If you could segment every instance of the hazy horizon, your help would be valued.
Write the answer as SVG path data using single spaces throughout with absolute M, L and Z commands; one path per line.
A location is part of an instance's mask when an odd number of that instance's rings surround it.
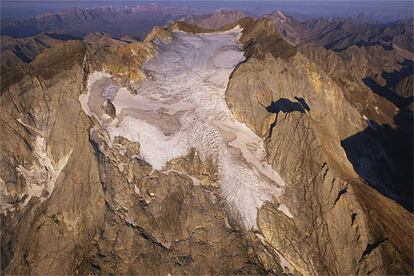
M 11 19 L 24 18 L 32 16 L 36 16 L 47 13 L 56 13 L 69 8 L 93 8 L 105 6 L 122 7 L 131 7 L 143 4 L 155 3 L 159 5 L 183 7 L 188 7 L 195 11 L 208 13 L 221 8 L 230 9 L 240 9 L 252 15 L 261 15 L 274 10 L 281 10 L 286 12 L 303 18 L 310 17 L 352 17 L 364 13 L 373 19 L 387 21 L 403 19 L 412 17 L 413 11 L 413 2 L 405 0 L 393 1 L 376 1 L 370 0 L 358 1 L 352 0 L 346 1 L 332 0 L 318 1 L 308 0 L 274 1 L 242 0 L 237 1 L 233 0 L 227 1 L 198 1 L 180 0 L 182 1 L 156 0 L 124 1 L 120 0 L 62 1 L 45 0 L 45 1 L 28 0 L 24 1 L 18 0 L 12 1 L 1 1 L 1 19 Z

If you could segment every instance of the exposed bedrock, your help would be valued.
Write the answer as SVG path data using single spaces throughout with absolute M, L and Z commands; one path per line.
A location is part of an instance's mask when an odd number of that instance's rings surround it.
M 92 248 L 91 237 L 97 234 L 99 228 L 103 221 L 104 200 L 98 168 L 98 163 L 89 140 L 88 129 L 91 125 L 90 121 L 82 111 L 77 98 L 84 88 L 82 81 L 86 72 L 82 62 L 87 48 L 83 43 L 70 41 L 39 56 L 30 64 L 32 74 L 28 74 L 22 79 L 2 90 L 1 113 L 1 177 L 2 183 L 1 256 L 2 271 L 7 274 L 59 274 L 63 272 L 80 273 L 84 270 Z
M 241 39 L 245 46 L 261 51 L 253 54 L 233 72 L 226 93 L 226 100 L 235 117 L 246 124 L 264 139 L 269 161 L 287 183 L 284 198 L 295 219 L 291 219 L 275 211 L 275 206 L 268 204 L 260 209 L 258 217 L 259 228 L 272 248 L 285 257 L 297 272 L 305 274 L 365 274 L 369 273 L 388 274 L 412 273 L 412 237 L 409 233 L 413 230 L 412 214 L 393 201 L 374 190 L 356 173 L 341 145 L 341 141 L 364 130 L 369 124 L 368 118 L 379 122 L 392 124 L 394 106 L 380 98 L 343 73 L 342 80 L 353 86 L 343 86 L 340 78 L 332 75 L 299 52 L 294 55 L 276 55 L 260 45 L 260 41 L 249 38 L 261 36 L 251 32 L 264 32 L 264 36 L 278 35 L 272 26 L 264 20 L 261 24 L 267 28 L 246 28 Z M 375 112 L 379 105 L 382 112 Z

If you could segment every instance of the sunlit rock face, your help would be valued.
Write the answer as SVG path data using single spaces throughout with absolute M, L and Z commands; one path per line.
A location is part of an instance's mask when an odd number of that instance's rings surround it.
M 256 228 L 257 209 L 266 201 L 276 200 L 283 191 L 284 182 L 276 171 L 267 164 L 262 140 L 243 124 L 235 120 L 225 101 L 224 95 L 229 77 L 236 65 L 244 60 L 243 52 L 238 42 L 241 32 L 241 28 L 237 27 L 229 31 L 195 35 L 175 31 L 171 44 L 158 44 L 158 54 L 144 65 L 144 70 L 149 77 L 133 93 L 125 87 L 120 87 L 112 81 L 109 74 L 98 72 L 91 74 L 88 81 L 88 94 L 80 97 L 84 111 L 90 116 L 94 116 L 108 132 L 112 139 L 121 136 L 140 144 L 140 149 L 136 156 L 151 164 L 154 170 L 166 170 L 166 164 L 171 160 L 186 156 L 193 148 L 201 155 L 202 159 L 211 158 L 217 162 L 220 187 L 232 213 L 246 229 Z M 106 111 L 109 103 L 116 109 L 116 117 L 110 116 Z M 292 216 L 284 204 L 280 210 L 290 217 Z

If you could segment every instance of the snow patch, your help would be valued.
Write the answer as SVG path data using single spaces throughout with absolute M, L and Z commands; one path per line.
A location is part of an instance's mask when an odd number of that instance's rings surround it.
M 283 203 L 281 203 L 278 208 L 279 211 L 283 212 L 286 216 L 290 218 L 294 218 L 294 217 L 291 213 L 288 207 Z
M 134 190 L 135 194 L 139 195 L 140 196 L 141 196 L 139 188 L 134 184 Z
M 26 191 L 27 197 L 23 203 L 23 207 L 29 202 L 32 197 L 38 197 L 42 203 L 49 198 L 54 190 L 56 181 L 60 175 L 63 169 L 66 165 L 72 151 L 61 159 L 57 164 L 53 164 L 52 160 L 48 155 L 46 149 L 46 142 L 44 138 L 40 136 L 37 136 L 35 142 L 34 149 L 34 153 L 37 159 L 38 164 L 34 164 L 28 169 L 20 165 L 17 167 L 17 171 L 25 177 L 26 181 Z
M 89 75 L 87 83 L 87 93 L 85 94 L 81 94 L 79 97 L 79 101 L 84 112 L 89 116 L 94 116 L 95 114 L 90 109 L 90 102 L 89 104 L 90 98 L 90 94 L 92 86 L 95 82 L 103 78 L 111 78 L 111 74 L 104 72 L 93 72 L 93 73 Z

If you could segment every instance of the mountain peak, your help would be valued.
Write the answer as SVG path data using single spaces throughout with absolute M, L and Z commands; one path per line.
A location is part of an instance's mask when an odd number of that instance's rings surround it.
M 247 16 L 243 11 L 239 10 L 227 9 L 220 9 L 213 12 L 215 13 L 209 14 L 189 16 L 182 18 L 181 20 L 188 23 L 196 25 L 199 27 L 207 29 L 218 29 L 232 23 L 234 23 Z

